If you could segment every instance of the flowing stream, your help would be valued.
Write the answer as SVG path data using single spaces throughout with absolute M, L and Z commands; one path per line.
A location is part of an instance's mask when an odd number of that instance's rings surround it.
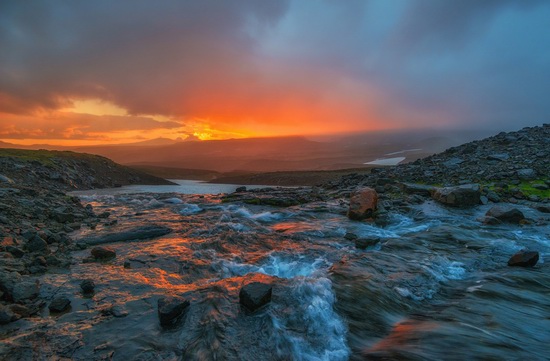
M 477 220 L 488 208 L 484 206 L 468 210 L 447 209 L 430 202 L 413 207 L 405 214 L 391 214 L 389 225 L 383 226 L 347 220 L 345 201 L 338 200 L 285 208 L 223 203 L 217 195 L 169 193 L 143 193 L 125 194 L 115 190 L 80 194 L 82 202 L 92 204 L 96 213 L 110 211 L 111 216 L 95 230 L 83 229 L 74 235 L 75 239 L 153 223 L 170 227 L 174 231 L 166 236 L 151 240 L 108 244 L 117 252 L 117 259 L 104 263 L 81 263 L 90 251 L 86 249 L 74 253 L 75 263 L 67 273 L 50 273 L 44 276 L 42 292 L 46 298 L 66 294 L 72 301 L 71 312 L 27 322 L 29 330 L 41 327 L 48 334 L 49 347 L 66 348 L 71 359 L 155 360 L 358 360 L 383 359 L 418 360 L 547 360 L 550 353 L 550 276 L 545 260 L 550 254 L 550 230 L 548 226 L 483 225 Z M 181 295 L 192 302 L 181 326 L 166 331 L 159 326 L 155 301 L 166 295 Z M 240 308 L 238 299 L 239 287 L 251 281 L 261 281 L 273 284 L 272 302 L 252 315 Z M 525 247 L 541 252 L 539 264 L 533 269 L 509 268 L 505 263 L 512 254 Z M 363 251 L 344 237 L 348 231 L 362 237 L 379 237 L 381 241 Z M 96 282 L 96 294 L 89 299 L 79 293 L 79 281 L 90 278 Z M 521 208 L 528 217 L 535 220 L 546 216 L 531 209 Z

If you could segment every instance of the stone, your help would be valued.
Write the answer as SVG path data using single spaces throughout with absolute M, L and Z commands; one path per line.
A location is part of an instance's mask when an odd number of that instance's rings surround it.
M 86 295 L 94 293 L 95 289 L 95 283 L 90 279 L 85 279 L 80 283 L 80 287 L 82 291 L 82 293 Z
M 27 249 L 31 252 L 37 252 L 43 254 L 48 254 L 49 252 L 49 248 L 47 242 L 37 235 L 35 235 L 27 244 Z
M 532 267 L 536 265 L 539 259 L 539 253 L 532 251 L 520 251 L 511 257 L 508 262 L 508 266 L 528 267 Z
M 464 185 L 452 187 L 436 188 L 432 195 L 432 198 L 440 203 L 450 206 L 455 207 L 463 207 L 472 206 L 480 204 L 480 198 L 481 194 L 479 184 L 468 184 Z
M 548 185 L 541 183 L 536 183 L 538 184 L 533 184 L 532 187 L 538 190 L 545 191 L 549 189 L 550 189 L 550 187 Z
M 517 176 L 522 180 L 531 180 L 536 178 L 537 176 L 536 170 L 528 168 L 526 169 L 521 169 L 517 171 Z
M 359 238 L 355 240 L 355 244 L 356 248 L 361 249 L 365 249 L 372 246 L 374 246 L 381 240 L 378 238 Z
M 162 236 L 172 232 L 172 229 L 164 226 L 156 225 L 147 225 L 145 226 L 141 226 L 115 233 L 112 233 L 100 236 L 82 239 L 80 242 L 90 245 L 94 245 L 127 241 L 148 239 Z
M 235 192 L 239 193 L 241 192 L 245 192 L 247 191 L 247 187 L 245 186 L 241 186 L 236 188 Z
M 65 207 L 59 207 L 55 209 L 51 213 L 50 217 L 60 223 L 69 223 L 74 222 L 74 215 L 68 211 Z
M 356 191 L 351 194 L 350 203 L 348 213 L 348 217 L 353 220 L 362 220 L 374 217 L 374 214 L 377 209 L 378 195 L 374 189 L 366 187 Z
M 268 284 L 260 282 L 252 282 L 241 288 L 239 295 L 240 304 L 250 311 L 254 312 L 271 301 L 272 295 L 272 286 Z
M 499 153 L 497 154 L 492 154 L 487 156 L 487 160 L 504 161 L 508 160 L 510 157 L 511 156 L 507 153 Z
M 159 299 L 157 304 L 158 308 L 158 316 L 160 323 L 162 327 L 170 327 L 176 325 L 189 306 L 190 302 L 182 297 L 176 296 L 167 296 Z
M 24 251 L 17 247 L 13 246 L 7 246 L 6 249 L 6 251 L 13 255 L 16 258 L 22 258 L 25 253 Z
M 550 213 L 550 205 L 538 205 L 536 208 L 539 212 L 546 213 Z
M 525 218 L 523 213 L 519 210 L 517 208 L 499 205 L 498 205 L 489 209 L 486 213 L 486 217 L 491 217 L 497 219 L 502 222 L 513 223 L 517 224 Z
M 13 311 L 9 308 L 3 305 L 0 305 L 0 325 L 5 325 L 17 319 L 17 318 Z
M 38 296 L 39 292 L 39 288 L 40 288 L 38 283 L 34 281 L 27 280 L 27 281 L 18 282 L 14 284 L 12 292 L 12 297 L 14 302 L 19 303 L 34 299 Z
M 416 194 L 426 196 L 431 196 L 432 192 L 434 191 L 436 187 L 427 185 L 411 183 L 401 183 L 401 187 L 403 191 L 404 192 L 410 194 Z
M 0 183 L 12 184 L 16 183 L 13 180 L 1 174 L 0 175 Z
M 94 247 L 91 251 L 91 256 L 97 260 L 109 260 L 115 258 L 116 258 L 116 253 L 112 248 L 108 247 L 98 246 L 99 247 Z
M 60 296 L 53 299 L 49 306 L 49 310 L 52 312 L 62 312 L 68 309 L 71 303 L 71 302 L 68 298 L 64 296 Z
M 352 241 L 357 239 L 359 237 L 355 234 L 350 232 L 346 232 L 346 234 L 344 236 L 345 239 L 348 240 Z

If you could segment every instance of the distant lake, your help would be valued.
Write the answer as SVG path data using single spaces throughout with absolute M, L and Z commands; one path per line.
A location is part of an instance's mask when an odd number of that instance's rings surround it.
M 363 164 L 370 165 L 377 165 L 390 166 L 399 164 L 401 162 L 407 158 L 405 157 L 391 157 L 393 158 L 389 158 L 377 159 L 373 161 L 365 163 Z
M 210 194 L 231 193 L 242 185 L 228 184 L 217 184 L 202 182 L 202 181 L 169 179 L 173 182 L 178 184 L 176 185 L 131 185 L 120 187 L 88 190 L 71 192 L 70 194 L 79 196 L 82 195 L 112 195 L 119 194 L 142 193 L 170 193 L 193 194 Z M 273 186 L 257 185 L 246 185 L 247 189 L 268 188 L 273 188 Z

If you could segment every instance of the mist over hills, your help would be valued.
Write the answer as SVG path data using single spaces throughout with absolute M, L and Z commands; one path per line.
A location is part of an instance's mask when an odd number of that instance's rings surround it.
M 367 162 L 382 158 L 388 158 L 399 155 L 406 158 L 405 162 L 412 161 L 473 139 L 482 137 L 485 133 L 461 131 L 412 131 L 363 133 L 313 138 L 298 136 L 263 138 L 253 138 L 199 141 L 183 141 L 160 138 L 129 144 L 66 147 L 38 144 L 40 145 L 23 146 L 0 142 L 0 147 L 6 148 L 64 150 L 68 150 L 105 156 L 119 163 L 134 166 L 146 166 L 206 170 L 221 172 L 243 171 L 254 172 L 305 170 L 331 170 L 362 167 Z

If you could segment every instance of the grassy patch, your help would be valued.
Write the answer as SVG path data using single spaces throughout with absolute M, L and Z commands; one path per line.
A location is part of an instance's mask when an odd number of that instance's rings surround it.
M 518 185 L 517 188 L 519 188 L 524 195 L 529 196 L 533 195 L 537 196 L 541 198 L 550 198 L 550 189 L 545 190 L 541 190 L 534 187 L 534 185 L 539 184 L 545 184 L 545 180 L 534 180 L 536 181 L 527 182 L 523 182 Z

